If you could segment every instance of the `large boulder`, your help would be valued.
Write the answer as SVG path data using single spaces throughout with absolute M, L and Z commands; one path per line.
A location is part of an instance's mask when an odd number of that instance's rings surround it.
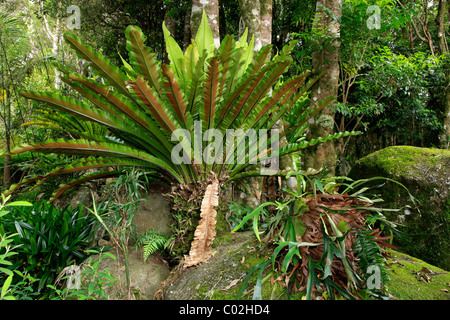
M 408 146 L 392 146 L 372 153 L 357 161 L 352 167 L 348 177 L 355 179 L 375 177 L 384 177 L 396 180 L 405 186 L 417 201 L 417 208 L 412 202 L 406 190 L 401 186 L 395 183 L 389 182 L 381 189 L 381 198 L 385 201 L 384 205 L 390 208 L 401 208 L 407 205 L 412 207 L 399 213 L 386 214 L 390 220 L 399 224 L 399 229 L 412 236 L 404 237 L 406 238 L 394 237 L 394 244 L 398 246 L 399 250 L 450 271 L 450 245 L 449 228 L 450 206 L 449 194 L 450 188 L 450 150 L 421 148 Z
M 165 235 L 170 235 L 171 232 L 170 227 L 170 220 L 171 214 L 170 210 L 171 206 L 171 200 L 163 195 L 171 191 L 169 184 L 161 182 L 152 182 L 148 188 L 148 193 L 144 201 L 141 202 L 133 218 L 133 222 L 136 228 L 137 234 L 142 234 L 150 230 L 156 230 Z
M 161 289 L 163 283 L 170 273 L 169 267 L 165 261 L 156 254 L 152 255 L 144 262 L 142 250 L 130 250 L 128 254 L 129 264 L 130 283 L 131 299 L 152 300 L 156 292 Z M 124 300 L 128 299 L 126 280 L 125 260 L 123 254 L 113 249 L 109 252 L 116 256 L 116 260 L 109 258 L 102 259 L 99 264 L 99 268 L 104 271 L 108 270 L 112 277 L 118 280 L 114 282 L 108 287 L 105 290 L 108 295 L 110 300 Z

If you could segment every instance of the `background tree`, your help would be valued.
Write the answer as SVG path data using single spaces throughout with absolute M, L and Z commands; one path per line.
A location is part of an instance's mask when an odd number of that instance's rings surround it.
M 242 33 L 245 28 L 248 28 L 249 36 L 254 36 L 255 42 L 254 49 L 256 53 L 264 46 L 272 43 L 272 15 L 273 5 L 272 0 L 239 0 L 242 24 L 240 28 Z
M 20 115 L 19 97 L 17 91 L 21 87 L 26 75 L 28 52 L 28 43 L 23 22 L 16 17 L 14 13 L 7 14 L 2 10 L 0 13 L 0 90 L 1 112 L 0 116 L 2 120 L 4 129 L 4 151 L 7 153 L 11 151 L 11 142 L 13 131 L 14 120 L 15 116 Z M 6 156 L 4 164 L 3 175 L 4 186 L 9 187 L 11 183 L 11 156 Z
M 312 66 L 317 73 L 323 73 L 323 75 L 312 89 L 311 96 L 311 108 L 317 107 L 318 103 L 331 96 L 337 99 L 339 80 L 339 69 L 340 27 L 339 20 L 341 16 L 342 8 L 342 2 L 337 0 L 317 1 L 316 14 L 314 22 L 313 32 L 315 33 L 317 50 L 312 55 Z M 336 163 L 336 153 L 333 143 L 326 143 L 305 152 L 305 166 L 312 168 L 319 169 L 323 166 L 333 171 Z M 322 112 L 311 120 L 309 138 L 311 139 L 330 134 L 334 131 L 334 117 L 335 113 L 334 106 L 332 105 L 322 110 Z
M 194 38 L 200 25 L 203 10 L 204 10 L 208 18 L 214 39 L 214 43 L 216 48 L 218 48 L 220 44 L 219 19 L 219 0 L 192 0 L 192 12 L 190 21 L 191 29 L 191 37 Z

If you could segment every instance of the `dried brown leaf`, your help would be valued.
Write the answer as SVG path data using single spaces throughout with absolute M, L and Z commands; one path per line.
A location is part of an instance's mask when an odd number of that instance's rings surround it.
M 207 186 L 201 206 L 200 220 L 194 234 L 194 239 L 191 245 L 189 256 L 186 256 L 183 268 L 197 265 L 197 264 L 205 262 L 212 256 L 212 251 L 211 246 L 216 234 L 215 226 L 216 224 L 216 217 L 217 211 L 213 208 L 218 206 L 219 181 L 217 179 L 213 179 L 211 184 Z
M 236 279 L 231 282 L 226 288 L 225 286 L 225 290 L 229 290 L 229 289 L 237 284 L 241 279 L 241 278 L 237 279 Z

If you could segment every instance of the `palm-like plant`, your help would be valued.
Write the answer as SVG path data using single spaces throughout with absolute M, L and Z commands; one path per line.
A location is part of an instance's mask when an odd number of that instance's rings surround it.
M 306 81 L 309 71 L 294 77 L 272 92 L 273 86 L 291 63 L 289 52 L 295 43 L 291 43 L 270 60 L 271 46 L 264 47 L 254 56 L 253 39 L 247 43 L 247 32 L 237 42 L 230 36 L 226 36 L 216 51 L 211 31 L 205 15 L 196 37 L 183 53 L 164 25 L 163 28 L 170 65 L 164 65 L 157 61 L 152 50 L 144 45 L 146 39 L 139 27 L 129 26 L 126 31 L 127 46 L 131 64 L 125 62 L 122 70 L 111 64 L 107 58 L 82 43 L 75 35 L 65 34 L 64 38 L 77 53 L 79 57 L 87 61 L 100 80 L 95 80 L 69 72 L 63 65 L 55 64 L 63 74 L 62 80 L 81 95 L 82 99 L 74 99 L 58 94 L 27 91 L 21 92 L 23 96 L 45 103 L 54 109 L 73 115 L 79 119 L 99 124 L 108 129 L 108 134 L 95 134 L 95 131 L 79 132 L 80 139 L 67 139 L 49 140 L 42 143 L 20 146 L 10 154 L 25 152 L 57 153 L 83 155 L 68 166 L 57 168 L 45 175 L 32 177 L 10 188 L 11 192 L 26 183 L 34 181 L 40 183 L 55 175 L 87 169 L 129 166 L 143 167 L 161 177 L 178 183 L 187 184 L 205 180 L 212 170 L 219 179 L 230 181 L 239 177 L 255 162 L 300 150 L 316 143 L 354 133 L 340 133 L 315 140 L 292 143 L 277 150 L 268 147 L 260 149 L 253 160 L 204 163 L 192 147 L 183 145 L 184 151 L 191 157 L 187 163 L 173 163 L 171 150 L 180 143 L 172 138 L 179 128 L 186 130 L 194 142 L 195 123 L 201 123 L 202 132 L 213 128 L 225 134 L 227 129 L 257 130 L 262 129 L 270 130 L 317 79 Z M 99 171 L 71 182 L 55 192 L 54 197 L 84 181 L 118 173 L 110 171 Z M 299 128 L 321 107 L 315 110 L 304 109 L 299 112 L 297 125 L 280 132 L 280 138 Z M 223 156 L 228 160 L 243 143 L 242 139 Z M 223 147 L 230 143 L 224 138 L 219 142 Z M 246 152 L 257 145 L 245 145 Z M 321 108 L 330 103 L 329 99 L 322 102 Z M 58 123 L 63 128 L 65 123 Z

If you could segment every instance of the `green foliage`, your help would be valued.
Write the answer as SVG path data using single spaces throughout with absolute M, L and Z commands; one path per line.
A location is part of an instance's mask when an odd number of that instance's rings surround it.
M 272 259 L 254 266 L 247 275 L 240 292 L 242 294 L 252 273 L 259 269 L 256 286 L 261 285 L 263 275 L 267 268 L 272 264 L 272 273 L 276 271 L 286 276 L 286 280 L 292 285 L 297 281 L 305 288 L 306 299 L 311 299 L 319 294 L 326 299 L 352 299 L 386 298 L 386 288 L 390 279 L 385 264 L 385 247 L 390 245 L 381 243 L 385 238 L 380 236 L 381 232 L 376 226 L 387 231 L 395 230 L 395 225 L 386 219 L 382 212 L 400 209 L 384 209 L 374 204 L 383 201 L 374 195 L 382 185 L 367 187 L 363 186 L 376 180 L 392 181 L 387 178 L 377 177 L 355 181 L 346 177 L 328 177 L 328 171 L 315 171 L 294 173 L 300 178 L 298 192 L 286 191 L 291 195 L 279 202 L 269 202 L 262 204 L 245 216 L 233 231 L 236 231 L 244 226 L 247 221 L 253 220 L 253 230 L 258 239 L 273 248 Z M 272 205 L 276 212 L 270 216 L 264 232 L 260 232 L 258 225 L 259 214 L 263 208 Z M 362 225 L 351 227 L 347 224 L 354 219 L 358 219 Z M 255 287 L 253 299 L 259 299 L 259 288 Z M 371 276 L 374 269 L 378 272 L 375 276 Z M 322 241 L 308 241 L 308 239 L 318 239 Z M 343 218 L 332 217 L 336 214 Z M 321 251 L 313 251 L 316 247 Z M 320 236 L 316 235 L 320 229 Z M 403 187 L 400 183 L 393 181 Z
M 107 135 L 92 131 L 78 139 L 49 140 L 39 144 L 17 147 L 12 154 L 27 152 L 75 154 L 88 156 L 41 177 L 33 177 L 26 182 L 40 181 L 69 170 L 73 172 L 94 168 L 102 169 L 109 166 L 128 166 L 141 167 L 161 178 L 187 184 L 206 179 L 211 170 L 228 181 L 235 179 L 251 165 L 249 157 L 232 161 L 238 149 L 243 146 L 243 136 L 234 146 L 225 140 L 227 129 L 257 130 L 262 129 L 270 130 L 282 116 L 291 110 L 296 101 L 309 89 L 316 79 L 306 81 L 310 71 L 285 81 L 269 95 L 273 86 L 291 64 L 289 54 L 295 43 L 288 45 L 272 59 L 268 59 L 272 49 L 269 45 L 253 55 L 253 40 L 247 41 L 247 32 L 237 41 L 227 35 L 216 51 L 210 28 L 204 15 L 195 40 L 183 52 L 163 23 L 163 31 L 170 65 L 166 66 L 157 61 L 153 51 L 144 45 L 146 38 L 139 27 L 129 26 L 126 31 L 127 46 L 130 62 L 124 62 L 122 69 L 112 65 L 108 59 L 70 34 L 65 34 L 65 40 L 91 67 L 102 82 L 72 73 L 63 66 L 55 64 L 65 76 L 61 79 L 84 98 L 76 100 L 60 94 L 25 91 L 21 93 L 26 97 L 40 102 L 44 102 L 52 108 L 72 115 L 83 121 L 93 122 L 108 129 Z M 178 129 L 186 130 L 194 142 L 195 121 L 201 121 L 202 135 L 209 129 L 218 129 L 222 134 L 222 141 L 217 141 L 222 148 L 231 147 L 222 162 L 205 163 L 192 146 L 186 146 L 173 138 Z M 294 142 L 277 153 L 267 146 L 259 151 L 254 161 L 263 161 L 271 157 L 295 152 L 322 141 Z M 281 138 L 305 124 L 308 119 L 332 101 L 328 98 L 316 109 L 303 108 L 300 112 L 297 123 L 279 134 Z M 54 197 L 86 180 L 121 173 L 101 171 L 94 175 L 72 181 L 55 193 Z M 172 150 L 179 145 L 188 157 L 187 163 L 174 163 Z M 245 144 L 245 156 L 258 146 Z M 270 144 L 272 138 L 267 138 L 259 145 Z M 12 186 L 11 192 L 19 188 L 21 184 Z M 202 151 L 206 146 L 206 141 L 202 141 Z M 338 137 L 329 136 L 324 141 Z M 109 157 L 107 161 L 100 157 Z
M 390 279 L 386 265 L 386 258 L 381 254 L 379 245 L 375 242 L 376 238 L 373 234 L 371 230 L 365 229 L 367 230 L 358 230 L 357 236 L 353 247 L 355 255 L 359 260 L 358 264 L 359 268 L 358 272 L 362 277 L 362 281 L 366 283 L 371 280 L 368 278 L 372 275 L 367 270 L 374 267 L 378 268 L 380 277 L 378 287 L 374 286 L 372 289 L 370 294 L 376 297 L 384 297 Z
M 135 234 L 135 227 L 133 224 L 133 218 L 137 210 L 139 202 L 143 200 L 141 196 L 145 190 L 145 187 L 148 183 L 148 178 L 146 173 L 136 168 L 132 168 L 117 178 L 114 183 L 109 184 L 103 191 L 105 198 L 97 204 L 93 194 L 93 208 L 89 210 L 106 230 L 111 240 L 124 255 L 125 259 L 125 264 L 126 280 L 128 293 L 130 296 L 130 279 L 128 254 L 129 250 L 128 246 L 130 238 Z
M 85 216 L 82 209 L 67 207 L 61 210 L 48 203 L 42 201 L 36 203 L 31 207 L 15 207 L 9 217 L 5 218 L 2 224 L 3 234 L 16 234 L 12 239 L 17 247 L 16 254 L 9 267 L 10 271 L 17 270 L 24 274 L 28 274 L 37 281 L 33 283 L 34 291 L 45 297 L 47 285 L 53 283 L 57 274 L 68 265 L 81 262 L 88 256 L 84 250 L 91 247 L 95 230 L 95 219 L 91 216 Z
M 0 281 L 2 282 L 2 286 L 0 294 L 0 300 L 16 300 L 15 296 L 21 292 L 18 288 L 27 283 L 24 280 L 36 281 L 33 278 L 16 270 L 14 270 L 18 275 L 23 277 L 24 281 L 12 286 L 14 274 L 11 268 L 14 260 L 12 257 L 18 254 L 17 249 L 21 245 L 12 245 L 14 241 L 14 237 L 18 234 L 6 234 L 3 225 L 0 225 L 0 266 Z M 6 196 L 6 198 L 2 192 L 1 196 L 0 211 L 0 222 L 11 212 L 8 207 L 31 206 L 31 203 L 23 201 L 16 201 L 8 203 L 10 196 Z M 7 276 L 6 280 L 3 276 Z
M 139 235 L 136 241 L 135 248 L 142 247 L 144 261 L 146 261 L 150 255 L 158 251 L 166 249 L 174 238 L 175 237 L 170 237 L 163 235 L 157 230 L 149 230 L 141 235 Z
M 440 57 L 430 50 L 428 41 L 437 41 L 436 28 L 428 24 L 425 28 L 431 37 L 426 42 L 414 40 L 415 33 L 413 24 L 420 25 L 416 18 L 427 16 L 423 21 L 434 20 L 437 6 L 428 6 L 427 12 L 423 12 L 423 3 L 411 1 L 403 2 L 389 1 L 367 1 L 354 0 L 343 2 L 341 26 L 340 69 L 340 80 L 341 88 L 338 101 L 336 122 L 340 131 L 350 128 L 360 128 L 370 134 L 375 133 L 380 137 L 379 147 L 394 145 L 439 146 L 439 135 L 442 131 L 443 106 L 445 102 L 441 94 L 446 86 L 445 73 Z M 367 20 L 370 16 L 366 11 L 371 4 L 380 7 L 381 21 L 380 29 L 368 29 Z
M 118 280 L 111 275 L 108 269 L 104 269 L 99 266 L 103 259 L 111 259 L 116 260 L 116 257 L 111 253 L 92 249 L 85 251 L 92 255 L 83 265 L 83 270 L 78 274 L 74 275 L 67 275 L 57 280 L 64 280 L 71 281 L 73 277 L 80 277 L 74 280 L 80 282 L 79 288 L 70 288 L 66 285 L 62 290 L 53 285 L 47 285 L 50 290 L 51 288 L 53 295 L 52 300 L 108 300 L 109 296 L 106 292 L 106 288 Z
M 231 229 L 235 229 L 239 225 L 240 225 L 243 219 L 251 213 L 254 209 L 244 204 L 241 204 L 235 201 L 229 201 L 229 217 L 226 218 L 231 224 Z M 268 214 L 267 210 L 263 209 L 261 211 L 261 219 L 257 221 L 264 227 L 264 222 L 267 222 Z M 243 231 L 251 230 L 251 226 L 249 220 L 241 226 L 240 230 Z
M 376 124 L 381 129 L 391 132 L 397 131 L 397 136 L 407 140 L 411 133 L 412 126 L 423 126 L 437 132 L 442 129 L 435 110 L 430 109 L 428 105 L 428 90 L 437 83 L 429 76 L 438 71 L 439 62 L 422 52 L 407 57 L 400 54 L 394 54 L 388 47 L 379 48 L 378 54 L 371 59 L 373 69 L 363 78 L 357 82 L 359 90 L 363 91 L 366 96 L 371 97 L 371 102 L 366 104 L 365 108 L 358 111 L 370 118 L 378 117 L 382 112 L 387 116 Z M 413 141 L 420 137 L 413 137 L 408 140 Z

